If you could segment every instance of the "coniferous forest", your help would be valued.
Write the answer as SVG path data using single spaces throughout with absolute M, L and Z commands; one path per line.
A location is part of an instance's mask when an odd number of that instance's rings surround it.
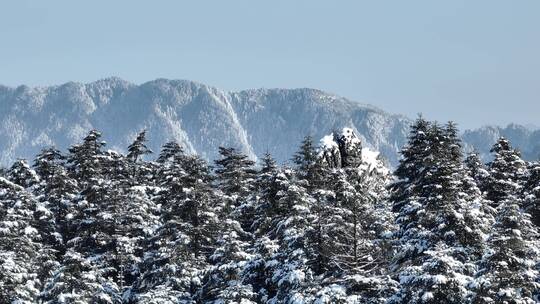
M 234 148 L 219 147 L 220 158 L 209 163 L 199 156 L 187 154 L 177 142 L 165 142 L 160 152 L 147 149 L 145 131 L 140 132 L 124 154 L 108 150 L 99 130 L 90 131 L 82 142 L 72 145 L 66 152 L 46 147 L 31 161 L 19 160 L 1 172 L 0 183 L 0 303 L 394 303 L 540 303 L 539 249 L 540 201 L 540 162 L 525 162 L 507 140 L 501 137 L 493 147 L 491 160 L 485 164 L 476 153 L 464 154 L 458 130 L 453 122 L 442 125 L 419 117 L 411 126 L 408 142 L 402 149 L 400 163 L 392 173 L 380 160 L 371 157 L 351 129 L 331 133 L 318 144 L 308 136 L 300 144 L 288 164 L 277 164 L 269 153 L 256 163 Z

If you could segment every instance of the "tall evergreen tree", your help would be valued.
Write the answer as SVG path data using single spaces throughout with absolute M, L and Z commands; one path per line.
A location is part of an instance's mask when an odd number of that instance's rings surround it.
M 276 208 L 283 210 L 275 219 L 275 223 L 269 235 L 277 239 L 279 248 L 265 264 L 269 275 L 266 291 L 267 295 L 263 300 L 272 303 L 282 303 L 309 302 L 310 293 L 310 287 L 314 275 L 312 270 L 307 263 L 306 235 L 311 228 L 310 224 L 313 220 L 309 207 L 313 200 L 302 185 L 294 181 L 292 172 L 285 171 L 276 176 L 279 190 L 276 195 Z
M 105 146 L 105 142 L 101 140 L 101 133 L 96 130 L 91 130 L 85 138 L 84 137 L 82 144 L 74 145 L 69 149 L 69 154 L 67 159 L 69 171 L 72 176 L 80 180 L 85 184 L 96 175 L 101 173 L 101 165 L 100 158 L 102 154 L 102 147 Z
M 252 167 L 256 164 L 245 155 L 240 153 L 233 148 L 228 148 L 220 147 L 219 151 L 221 158 L 215 161 L 216 166 L 216 170 L 215 170 L 219 187 L 226 195 L 239 197 L 240 198 L 245 198 L 250 192 L 256 171 Z
M 212 178 L 208 165 L 201 159 L 195 156 L 176 155 L 171 163 L 164 167 L 159 201 L 162 205 L 161 220 L 162 224 L 158 227 L 153 236 L 148 242 L 144 259 L 141 266 L 142 274 L 134 287 L 134 292 L 138 294 L 134 299 L 149 303 L 163 301 L 168 301 L 172 293 L 179 303 L 194 303 L 195 292 L 200 289 L 202 276 L 207 267 L 207 258 L 214 249 L 218 224 L 211 185 Z
M 307 187 L 309 191 L 319 188 L 328 188 L 324 186 L 325 179 L 324 176 L 328 173 L 322 161 L 318 156 L 317 150 L 314 144 L 311 136 L 306 136 L 302 142 L 298 150 L 293 157 L 293 162 L 296 166 L 296 172 L 299 180 L 307 184 Z
M 225 214 L 230 213 L 234 214 L 233 219 L 239 221 L 244 230 L 249 230 L 253 221 L 253 212 L 252 205 L 248 203 L 247 198 L 255 188 L 255 183 L 256 171 L 253 167 L 255 163 L 245 155 L 232 148 L 219 147 L 219 151 L 221 158 L 214 161 L 216 167 L 215 171 L 216 175 L 217 187 L 221 190 L 224 195 L 220 200 L 223 205 L 222 210 Z
M 183 149 L 177 142 L 171 141 L 172 142 L 168 142 L 164 145 L 163 146 L 161 151 L 157 160 L 158 163 L 164 163 L 164 162 L 172 160 L 176 156 L 185 154 Z
M 471 202 L 480 198 L 469 197 L 467 191 L 471 186 L 464 183 L 467 171 L 463 168 L 460 145 L 455 128 L 451 123 L 444 128 L 432 123 L 427 134 L 428 145 L 422 142 L 418 143 L 428 149 L 426 156 L 424 148 L 414 147 L 415 133 L 412 134 L 408 149 L 419 151 L 424 155 L 424 164 L 417 168 L 418 172 L 412 174 L 416 179 L 405 204 L 400 206 L 398 217 L 400 245 L 394 261 L 394 267 L 398 272 L 402 288 L 392 301 L 412 303 L 463 303 L 468 296 L 466 287 L 470 280 L 474 270 L 475 254 L 481 253 L 483 236 L 481 224 L 485 224 L 484 220 L 487 216 L 475 214 L 480 210 L 473 210 Z
M 507 194 L 499 203 L 496 221 L 488 241 L 488 247 L 480 263 L 480 268 L 474 281 L 471 285 L 474 292 L 472 299 L 472 303 L 538 303 L 540 296 L 539 272 L 537 266 L 539 254 L 538 243 L 538 230 L 530 221 L 530 216 L 521 210 L 519 201 L 513 194 Z
M 472 177 L 478 188 L 483 192 L 485 191 L 489 177 L 489 173 L 485 165 L 480 158 L 478 152 L 470 152 L 465 159 L 465 164 L 468 171 L 468 176 Z
M 115 180 L 110 173 L 116 171 L 105 165 L 110 163 L 110 153 L 105 153 L 100 149 L 106 144 L 100 140 L 101 134 L 93 129 L 84 139 L 82 144 L 72 146 L 69 150 L 68 163 L 71 175 L 78 180 L 81 190 L 74 203 L 74 211 L 67 215 L 69 226 L 67 230 L 72 232 L 66 240 L 66 247 L 62 266 L 49 282 L 44 299 L 49 301 L 66 294 L 70 294 L 69 298 L 81 298 L 94 303 L 122 303 L 122 291 L 118 283 L 118 275 L 115 250 L 117 238 L 112 223 L 117 215 L 112 210 L 122 203 L 115 199 L 118 195 L 119 189 Z
M 523 185 L 522 185 L 526 172 L 526 164 L 521 158 L 519 151 L 515 150 L 507 139 L 501 137 L 494 145 L 491 151 L 494 155 L 494 159 L 488 164 L 489 176 L 486 189 L 486 198 L 491 201 L 491 206 L 496 207 L 509 195 L 517 195 L 521 190 Z
M 532 162 L 529 167 L 529 174 L 524 189 L 524 208 L 531 216 L 531 221 L 538 227 L 540 227 L 540 162 Z
M 43 241 L 51 246 L 56 250 L 59 260 L 65 252 L 65 241 L 69 239 L 73 236 L 69 222 L 75 211 L 75 206 L 74 204 L 76 196 L 79 192 L 78 182 L 69 176 L 65 168 L 64 158 L 59 151 L 53 148 L 45 148 L 36 157 L 34 163 L 34 167 L 41 179 L 34 192 L 41 206 L 40 210 L 45 210 L 50 213 L 50 216 L 44 217 L 50 219 L 42 229 L 43 231 L 47 231 L 48 238 Z
M 14 184 L 4 178 L 0 178 L 0 303 L 36 303 L 41 289 L 44 276 L 55 267 L 53 253 L 48 247 L 43 245 L 41 241 L 43 237 L 42 232 L 37 229 L 40 225 L 37 209 L 37 202 L 31 195 L 19 185 Z
M 408 143 L 402 148 L 401 153 L 402 157 L 399 162 L 399 164 L 394 173 L 397 181 L 390 186 L 391 194 L 391 200 L 393 203 L 393 210 L 396 212 L 402 209 L 402 211 L 408 211 L 408 215 L 402 217 L 397 221 L 413 221 L 415 216 L 417 206 L 414 202 L 414 196 L 418 194 L 418 188 L 414 186 L 416 182 L 424 172 L 430 149 L 430 142 L 428 138 L 429 129 L 431 124 L 420 115 L 410 128 L 410 133 Z M 405 226 L 406 222 L 400 223 Z
M 55 175 L 57 170 L 64 166 L 64 162 L 66 157 L 62 155 L 60 151 L 53 147 L 52 147 L 42 149 L 40 153 L 36 157 L 33 166 L 36 172 L 41 178 L 47 182 Z
M 13 164 L 7 172 L 7 178 L 14 183 L 21 186 L 25 188 L 31 187 L 39 182 L 39 177 L 33 169 L 28 165 L 27 161 L 23 159 L 19 159 Z
M 132 144 L 128 146 L 128 151 L 127 158 L 135 163 L 139 160 L 139 158 L 147 154 L 149 154 L 153 153 L 151 149 L 149 149 L 146 145 L 146 130 L 142 130 L 137 136 L 135 140 Z

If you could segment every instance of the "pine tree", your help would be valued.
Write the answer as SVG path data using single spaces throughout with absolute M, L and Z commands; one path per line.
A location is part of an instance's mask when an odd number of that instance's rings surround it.
M 169 142 L 168 142 L 163 146 L 159 156 L 157 160 L 158 163 L 163 163 L 170 160 L 174 159 L 175 156 L 182 155 L 184 154 L 184 151 L 181 146 L 177 143 L 173 141 Z
M 253 217 L 253 212 L 252 205 L 248 204 L 247 198 L 254 189 L 256 172 L 253 167 L 255 163 L 245 155 L 237 151 L 233 148 L 228 148 L 220 147 L 219 151 L 221 158 L 214 161 L 216 167 L 215 171 L 216 175 L 217 186 L 224 194 L 221 199 L 223 206 L 222 210 L 225 214 L 230 213 L 234 213 L 234 220 L 239 221 L 244 230 L 249 230 L 252 225 Z
M 311 136 L 306 136 L 302 142 L 298 150 L 293 157 L 293 162 L 296 166 L 297 178 L 307 185 L 309 191 L 319 188 L 325 188 L 324 183 L 325 179 L 324 177 L 327 173 L 322 159 L 318 157 L 317 151 L 312 139 Z
M 198 297 L 202 303 L 255 303 L 256 295 L 251 286 L 244 281 L 243 274 L 244 265 L 253 257 L 247 251 L 250 244 L 251 236 L 244 231 L 238 221 L 229 218 L 222 221 L 220 232 L 216 245 L 216 249 L 210 257 L 212 265 L 207 271 L 203 282 L 204 282 Z
M 494 159 L 488 164 L 489 176 L 486 189 L 486 198 L 491 201 L 492 207 L 497 207 L 501 201 L 505 199 L 507 195 L 517 195 L 521 190 L 524 177 L 526 173 L 526 164 L 521 158 L 519 151 L 513 149 L 508 140 L 504 138 L 500 138 L 490 151 L 494 154 Z
M 249 157 L 238 152 L 233 148 L 228 148 L 220 147 L 219 152 L 222 158 L 215 161 L 216 167 L 215 171 L 217 176 L 219 188 L 223 191 L 224 194 L 241 198 L 246 198 L 251 189 L 255 173 L 256 173 L 253 167 L 255 163 L 247 158 Z
M 149 303 L 161 299 L 166 301 L 168 297 L 164 292 L 171 289 L 179 303 L 194 303 L 195 292 L 200 289 L 202 275 L 207 267 L 207 258 L 214 249 L 217 230 L 217 220 L 211 183 L 212 179 L 209 168 L 203 160 L 195 156 L 175 155 L 171 163 L 167 164 L 161 173 L 161 185 L 162 189 L 159 195 L 159 200 L 162 205 L 161 223 L 146 246 L 146 253 L 141 265 L 142 274 L 134 286 L 135 299 Z
M 269 303 L 308 302 L 310 294 L 309 288 L 313 278 L 313 270 L 307 265 L 306 235 L 311 228 L 309 223 L 313 221 L 309 206 L 313 203 L 305 188 L 292 180 L 293 174 L 289 171 L 283 171 L 276 177 L 279 189 L 276 196 L 276 209 L 281 210 L 275 218 L 275 224 L 269 234 L 278 241 L 279 248 L 265 264 L 270 278 L 266 288 Z
M 462 163 L 461 150 L 456 128 L 450 123 L 444 128 L 432 123 L 427 134 L 428 145 L 420 144 L 428 148 L 423 165 L 413 175 L 417 176 L 416 181 L 411 185 L 413 190 L 408 202 L 399 209 L 398 222 L 400 229 L 398 234 L 400 245 L 394 260 L 394 267 L 399 273 L 401 289 L 392 301 L 414 303 L 463 303 L 468 296 L 466 286 L 473 277 L 475 257 L 482 249 L 483 231 L 486 227 L 478 226 L 487 222 L 487 216 L 481 213 L 480 209 L 473 210 L 474 202 L 481 198 L 468 196 L 471 185 L 464 182 L 467 176 Z M 425 153 L 422 149 L 417 149 L 412 142 L 415 138 L 414 132 L 407 148 Z
M 397 219 L 402 226 L 406 226 L 408 221 L 414 221 L 416 210 L 419 207 L 414 201 L 418 191 L 418 188 L 414 186 L 423 173 L 427 165 L 426 162 L 428 158 L 430 149 L 430 142 L 428 138 L 428 134 L 431 123 L 420 116 L 410 128 L 410 133 L 408 143 L 402 148 L 401 153 L 402 157 L 399 162 L 399 164 L 394 173 L 396 177 L 396 182 L 390 185 L 391 195 L 391 200 L 393 203 L 393 210 L 396 212 L 400 211 L 401 217 Z
M 277 170 L 277 166 L 276 162 L 272 156 L 267 151 L 261 160 L 261 165 L 260 169 L 257 173 L 256 182 L 258 192 L 259 191 L 264 190 L 267 186 L 273 175 Z
M 532 162 L 528 168 L 529 174 L 524 189 L 524 208 L 531 216 L 531 220 L 536 227 L 540 227 L 540 162 Z
M 72 146 L 69 150 L 68 163 L 71 175 L 76 178 L 81 189 L 79 194 L 74 201 L 74 210 L 67 215 L 69 233 L 65 240 L 66 248 L 63 257 L 63 265 L 49 282 L 44 298 L 49 301 L 67 294 L 71 294 L 73 298 L 84 298 L 91 302 L 100 303 L 122 303 L 122 291 L 119 285 L 116 250 L 118 237 L 115 233 L 114 224 L 117 214 L 113 211 L 123 204 L 116 199 L 121 192 L 113 173 L 119 171 L 107 165 L 112 164 L 111 158 L 116 153 L 105 153 L 100 150 L 106 144 L 100 140 L 101 134 L 93 129 L 84 139 L 82 144 Z
M 25 159 L 19 159 L 13 164 L 7 172 L 7 178 L 14 183 L 23 187 L 28 188 L 38 183 L 39 181 L 39 177 L 33 169 L 32 170 Z
M 499 204 L 496 222 L 488 241 L 488 247 L 480 263 L 480 268 L 474 281 L 471 286 L 475 293 L 472 298 L 472 303 L 536 303 L 540 300 L 539 295 L 540 285 L 538 281 L 539 273 L 537 266 L 539 254 L 538 245 L 538 230 L 530 221 L 530 216 L 521 210 L 519 201 L 513 194 L 505 194 Z
M 64 165 L 65 156 L 62 155 L 60 151 L 53 147 L 42 149 L 40 153 L 36 157 L 33 166 L 37 174 L 44 180 L 48 183 L 53 176 L 57 173 L 55 172 Z
M 48 238 L 43 240 L 47 244 L 51 246 L 56 250 L 59 260 L 65 252 L 65 241 L 72 237 L 69 224 L 70 216 L 72 216 L 75 208 L 73 203 L 79 190 L 77 181 L 69 177 L 63 162 L 65 158 L 59 151 L 53 148 L 45 148 L 36 157 L 34 163 L 34 167 L 41 180 L 34 192 L 37 197 L 42 210 L 49 214 L 45 214 L 41 217 L 50 219 L 42 222 L 46 225 L 40 229 L 47 232 Z
M 73 177 L 84 182 L 81 184 L 85 186 L 85 182 L 93 178 L 95 175 L 100 174 L 101 166 L 100 160 L 102 153 L 101 149 L 105 144 L 105 142 L 100 140 L 102 135 L 98 130 L 91 130 L 83 140 L 83 143 L 77 145 L 73 145 L 69 150 L 69 155 L 67 159 L 69 171 Z
M 304 176 L 308 175 L 313 164 L 317 161 L 317 157 L 316 148 L 314 144 L 311 136 L 306 136 L 301 143 L 299 150 L 295 154 L 292 159 L 294 163 L 297 167 L 297 171 Z
M 478 188 L 483 192 L 485 191 L 489 177 L 489 173 L 486 166 L 481 160 L 479 156 L 478 152 L 470 152 L 465 159 L 465 164 L 468 171 L 468 176 L 472 177 Z
M 37 210 L 37 203 L 31 194 L 21 187 L 3 178 L 0 178 L 0 295 L 0 303 L 36 303 L 41 289 L 44 276 L 55 267 L 54 259 L 52 250 L 41 243 L 42 237 L 42 232 L 38 231 L 39 221 Z
M 146 145 L 146 130 L 142 130 L 137 136 L 135 140 L 132 144 L 128 146 L 128 151 L 127 158 L 133 162 L 136 163 L 139 159 L 142 156 L 153 153 Z

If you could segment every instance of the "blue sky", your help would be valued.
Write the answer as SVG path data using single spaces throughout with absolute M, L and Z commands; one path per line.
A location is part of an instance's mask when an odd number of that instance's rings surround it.
M 298 0 L 248 1 L 137 1 L 67 0 L 37 1 L 20 0 L 0 2 L 0 83 L 8 86 L 60 84 L 69 80 L 87 82 L 110 76 L 118 76 L 138 84 L 158 77 L 195 80 L 228 90 L 265 87 L 314 87 L 377 106 L 388 111 L 413 116 L 420 112 L 429 118 L 444 121 L 451 119 L 466 127 L 514 122 L 540 125 L 540 0 L 507 1 L 489 0 L 465 1 L 306 1 Z

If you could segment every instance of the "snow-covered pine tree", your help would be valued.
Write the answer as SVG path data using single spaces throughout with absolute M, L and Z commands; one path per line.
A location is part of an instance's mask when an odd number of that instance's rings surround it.
M 417 214 L 421 207 L 416 201 L 416 197 L 420 189 L 415 185 L 425 170 L 427 160 L 429 155 L 430 147 L 430 142 L 428 138 L 428 134 L 431 124 L 420 115 L 410 127 L 410 134 L 407 143 L 400 152 L 402 156 L 394 173 L 396 181 L 390 185 L 390 200 L 393 204 L 393 211 L 398 213 L 397 223 L 402 227 L 414 228 L 408 224 L 415 225 Z
M 101 140 L 101 133 L 96 130 L 91 130 L 81 144 L 74 145 L 69 148 L 69 154 L 67 158 L 68 168 L 71 176 L 75 178 L 85 187 L 87 184 L 95 175 L 100 173 L 101 169 L 100 158 L 103 152 L 101 150 L 104 145 L 105 147 L 105 142 Z
M 163 145 L 162 149 L 156 161 L 159 163 L 164 163 L 168 161 L 173 160 L 175 156 L 181 155 L 185 154 L 183 149 L 177 142 L 171 141 Z
M 272 230 L 282 217 L 287 211 L 278 204 L 278 192 L 280 191 L 281 179 L 283 176 L 284 169 L 276 166 L 275 162 L 269 154 L 266 154 L 262 161 L 262 165 L 257 175 L 256 184 L 256 192 L 249 198 L 254 207 L 254 217 L 252 226 L 250 230 L 254 235 L 254 240 L 246 251 L 251 254 L 251 258 L 246 263 L 243 269 L 243 280 L 245 284 L 251 285 L 253 291 L 256 295 L 257 302 L 264 303 L 263 299 L 268 299 L 269 290 L 273 290 L 271 286 L 271 281 L 267 279 L 270 275 L 271 270 L 266 268 L 266 262 L 270 260 L 272 256 L 278 248 L 278 240 Z
M 535 161 L 537 162 L 533 162 L 529 165 L 527 181 L 524 188 L 524 208 L 531 216 L 531 221 L 538 227 L 540 227 L 540 161 Z
M 39 181 L 39 177 L 35 171 L 28 165 L 27 161 L 23 159 L 18 159 L 20 160 L 15 161 L 8 171 L 6 175 L 7 179 L 14 183 L 23 187 L 28 188 L 38 183 Z
M 509 195 L 516 195 L 521 191 L 526 173 L 526 164 L 521 158 L 519 151 L 515 150 L 507 139 L 501 137 L 494 145 L 490 151 L 494 154 L 494 158 L 488 165 L 489 177 L 486 186 L 486 197 L 495 209 L 504 198 Z
M 219 147 L 220 159 L 214 161 L 216 166 L 215 172 L 217 177 L 218 187 L 224 194 L 241 200 L 246 198 L 252 189 L 256 171 L 253 168 L 255 162 L 251 160 L 245 155 L 232 148 Z
M 56 266 L 53 251 L 42 243 L 43 236 L 41 231 L 37 229 L 40 225 L 37 209 L 37 202 L 32 195 L 20 186 L 0 177 L 0 303 L 37 303 L 44 277 Z
M 485 191 L 487 182 L 489 177 L 489 173 L 486 166 L 482 161 L 479 156 L 478 152 L 474 151 L 474 152 L 469 153 L 465 159 L 465 164 L 468 171 L 468 176 L 472 177 L 480 191 Z
M 319 156 L 323 159 L 323 163 L 333 168 L 330 175 L 325 177 L 328 190 L 319 189 L 315 193 L 316 202 L 312 212 L 315 218 L 314 227 L 311 231 L 315 232 L 315 256 L 323 257 L 322 261 L 325 269 L 324 278 L 316 283 L 321 289 L 316 295 L 317 301 L 324 303 L 347 303 L 351 302 L 382 303 L 393 293 L 396 283 L 389 278 L 386 273 L 388 258 L 391 253 L 391 242 L 388 237 L 393 230 L 393 217 L 386 199 L 388 176 L 379 160 L 370 159 L 371 151 L 366 150 L 366 161 L 362 157 L 363 153 L 361 143 L 352 130 L 345 127 L 341 133 L 323 137 Z
M 40 177 L 40 179 L 46 181 L 44 182 L 49 182 L 51 178 L 55 175 L 57 170 L 64 166 L 64 162 L 66 158 L 60 151 L 53 147 L 49 147 L 41 150 L 39 154 L 35 158 L 33 166 L 36 172 Z
M 149 170 L 144 162 L 140 164 L 138 161 L 145 155 L 153 153 L 153 151 L 147 147 L 146 142 L 146 130 L 142 130 L 137 136 L 133 143 L 128 146 L 128 150 L 127 159 L 129 160 L 132 167 L 132 175 L 133 180 L 137 181 L 141 181 L 141 175 L 147 175 Z
M 540 302 L 540 287 L 538 266 L 539 256 L 538 238 L 539 236 L 538 229 L 531 223 L 529 215 L 521 210 L 519 199 L 513 194 L 504 194 L 499 202 L 496 221 L 488 241 L 488 247 L 480 263 L 480 268 L 475 279 L 471 284 L 473 292 L 471 303 L 536 303 Z M 510 186 L 507 191 L 514 191 Z
M 69 239 L 73 236 L 68 224 L 74 211 L 74 200 L 79 191 L 78 185 L 77 181 L 69 177 L 64 165 L 65 157 L 57 150 L 53 148 L 44 148 L 36 157 L 34 163 L 34 167 L 40 178 L 39 184 L 35 186 L 34 193 L 38 201 L 39 206 L 38 210 L 42 213 L 41 218 L 50 220 L 41 222 L 46 225 L 39 228 L 48 236 L 42 241 L 46 244 L 53 247 L 56 251 L 57 257 L 60 261 L 65 251 L 65 240 Z
M 139 160 L 139 158 L 145 155 L 153 153 L 151 149 L 149 149 L 146 145 L 146 130 L 142 130 L 137 136 L 133 143 L 128 146 L 128 151 L 127 158 L 131 161 L 135 163 Z
M 292 159 L 292 160 L 296 167 L 296 172 L 299 180 L 302 180 L 308 182 L 313 182 L 320 179 L 318 178 L 319 172 L 320 167 L 321 169 L 320 163 L 316 147 L 311 136 L 306 136 L 301 143 L 299 150 L 295 154 Z M 315 189 L 317 185 L 307 185 L 311 189 Z
M 217 187 L 223 194 L 220 199 L 224 215 L 231 213 L 234 214 L 233 219 L 239 222 L 245 231 L 249 231 L 253 222 L 253 205 L 248 201 L 248 197 L 255 188 L 255 183 L 256 171 L 254 168 L 255 162 L 251 160 L 245 155 L 232 148 L 219 147 L 220 159 L 214 161 L 216 166 L 215 170 Z
M 274 174 L 278 168 L 277 164 L 275 160 L 270 153 L 267 152 L 260 161 L 260 168 L 257 174 L 255 183 L 257 187 L 255 188 L 259 192 L 264 191 L 271 182 L 272 178 Z
M 154 191 L 153 187 L 138 185 L 138 181 L 144 180 L 130 174 L 132 161 L 118 153 L 107 151 L 102 160 L 104 164 L 103 178 L 108 182 L 101 187 L 105 192 L 104 202 L 98 206 L 99 210 L 98 217 L 98 226 L 96 233 L 103 233 L 109 237 L 102 243 L 106 250 L 101 253 L 103 260 L 99 267 L 107 270 L 109 279 L 118 287 L 119 294 L 123 300 L 130 298 L 130 287 L 140 275 L 139 264 L 143 258 L 144 250 L 143 246 L 145 239 L 149 238 L 158 222 L 157 209 L 152 198 Z M 145 162 L 133 164 L 143 166 Z
M 172 303 L 171 298 L 177 299 L 175 303 L 195 303 L 194 295 L 201 287 L 201 279 L 204 272 L 207 268 L 207 258 L 215 248 L 218 220 L 214 204 L 213 190 L 211 186 L 212 177 L 208 166 L 205 161 L 196 156 L 187 156 L 180 153 L 174 155 L 172 160 L 165 164 L 160 174 L 161 190 L 158 196 L 158 201 L 161 206 L 161 223 L 146 246 L 146 252 L 141 267 L 142 274 L 134 285 L 133 291 L 135 300 L 147 303 Z
M 252 191 L 256 190 L 254 163 L 244 155 L 231 148 L 220 147 L 221 159 L 215 161 L 218 186 L 221 190 L 216 198 L 220 205 L 220 217 L 222 221 L 216 249 L 210 257 L 212 265 L 205 275 L 203 287 L 199 296 L 200 301 L 207 303 L 252 303 L 256 295 L 252 290 L 251 286 L 243 281 L 242 274 L 243 267 L 252 256 L 246 252 L 253 240 L 253 236 L 245 231 L 249 231 L 253 227 L 254 207 Z
M 289 169 L 278 173 L 276 177 L 277 191 L 275 199 L 275 207 L 278 213 L 274 218 L 275 223 L 268 235 L 277 240 L 278 248 L 266 262 L 266 269 L 269 275 L 267 281 L 267 298 L 262 299 L 270 303 L 307 303 L 313 291 L 309 289 L 315 285 L 312 280 L 314 276 L 312 269 L 308 264 L 308 253 L 306 249 L 306 235 L 310 229 L 313 218 L 309 208 L 313 203 L 313 198 L 309 196 L 306 189 L 294 179 L 294 174 Z
M 253 256 L 247 252 L 252 236 L 244 231 L 239 222 L 229 217 L 221 220 L 220 227 L 220 233 L 216 245 L 216 249 L 210 257 L 210 261 L 212 265 L 206 272 L 202 287 L 198 295 L 199 301 L 203 303 L 243 303 L 247 304 L 255 302 L 257 296 L 251 285 L 244 280 L 243 268 Z
M 419 142 L 424 148 L 414 147 L 415 132 L 411 134 L 411 140 L 406 149 L 419 151 L 424 157 L 423 164 L 409 174 L 415 176 L 409 196 L 403 205 L 398 209 L 399 245 L 394 261 L 394 269 L 398 271 L 401 288 L 391 301 L 398 303 L 463 303 L 468 295 L 467 286 L 474 271 L 475 256 L 482 250 L 483 230 L 487 228 L 478 225 L 484 224 L 485 215 L 481 214 L 479 209 L 471 209 L 472 203 L 480 198 L 470 197 L 466 191 L 471 187 L 463 182 L 467 174 L 462 162 L 460 143 L 454 125 L 449 123 L 444 129 L 433 122 L 428 130 L 427 137 L 428 144 Z
M 118 205 L 116 198 L 119 192 L 116 186 L 115 181 L 110 172 L 115 172 L 114 168 L 108 167 L 110 156 L 117 153 L 105 153 L 100 149 L 106 144 L 100 140 L 101 133 L 93 129 L 84 139 L 82 144 L 72 146 L 69 150 L 68 163 L 71 175 L 77 179 L 81 191 L 75 202 L 74 212 L 69 214 L 69 230 L 74 232 L 66 241 L 66 249 L 63 265 L 51 280 L 47 290 L 47 300 L 52 301 L 59 297 L 77 298 L 82 297 L 93 303 L 122 303 L 122 291 L 119 287 L 115 259 L 116 236 L 111 228 L 116 214 L 110 211 Z

